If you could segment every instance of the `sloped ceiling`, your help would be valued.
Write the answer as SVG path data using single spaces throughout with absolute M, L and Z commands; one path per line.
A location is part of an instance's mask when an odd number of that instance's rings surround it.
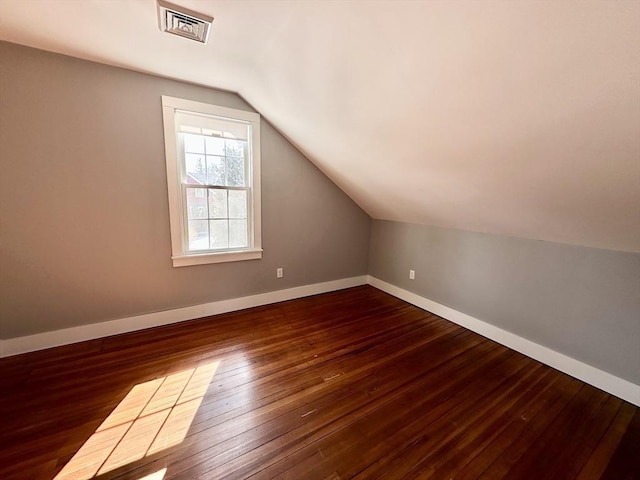
M 1 0 L 0 5 L 0 39 L 83 58 L 238 92 L 294 143 L 372 217 L 626 251 L 640 251 L 640 5 L 638 1 L 350 1 L 241 1 L 175 0 L 179 4 L 215 17 L 210 44 L 205 46 L 159 32 L 154 0 Z

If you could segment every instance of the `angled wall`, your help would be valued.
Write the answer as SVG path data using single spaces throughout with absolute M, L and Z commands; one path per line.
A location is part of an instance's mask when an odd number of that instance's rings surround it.
M 369 273 L 374 277 L 438 303 L 449 307 L 621 378 L 640 386 L 640 254 L 605 250 L 388 221 L 374 220 L 372 227 Z M 415 270 L 415 281 L 408 278 L 409 269 Z
M 262 260 L 177 268 L 172 267 L 162 121 L 161 94 L 247 110 L 253 109 L 236 94 L 188 84 L 2 42 L 0 52 L 0 338 L 10 338 L 142 314 L 362 275 L 367 273 L 370 218 L 263 118 L 262 125 L 262 216 L 264 254 Z M 280 280 L 275 277 L 275 268 L 283 267 L 286 275 Z

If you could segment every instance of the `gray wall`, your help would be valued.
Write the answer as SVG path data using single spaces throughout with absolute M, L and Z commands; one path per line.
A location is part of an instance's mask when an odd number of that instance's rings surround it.
M 640 384 L 640 254 L 604 250 L 387 221 L 373 220 L 369 270 L 370 275 L 470 315 L 627 380 Z M 408 280 L 408 269 L 416 270 L 416 280 Z
M 264 258 L 256 261 L 172 268 L 160 99 L 163 94 L 249 110 L 253 109 L 235 94 L 182 83 L 0 42 L 0 338 L 6 338 L 364 274 L 371 275 L 473 316 L 633 382 L 640 383 L 640 255 L 383 221 L 372 220 L 263 119 L 262 126 L 262 190 Z M 285 278 L 275 279 L 275 267 L 285 268 Z M 408 269 L 416 269 L 416 281 L 408 280 Z
M 262 120 L 262 212 L 264 256 L 261 260 L 172 268 L 160 95 L 169 95 L 241 109 L 253 110 L 237 95 L 49 53 L 2 42 L 0 48 L 0 338 L 8 338 L 123 317 L 365 274 L 367 270 L 370 218 L 268 123 Z M 285 268 L 284 279 L 275 279 L 276 266 Z

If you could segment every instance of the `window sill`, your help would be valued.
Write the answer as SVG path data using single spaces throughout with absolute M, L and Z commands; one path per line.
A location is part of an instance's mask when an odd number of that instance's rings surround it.
M 198 265 L 219 263 L 239 261 L 261 259 L 262 257 L 262 249 L 256 249 L 252 250 L 232 251 L 227 252 L 172 256 L 173 267 L 178 267 Z

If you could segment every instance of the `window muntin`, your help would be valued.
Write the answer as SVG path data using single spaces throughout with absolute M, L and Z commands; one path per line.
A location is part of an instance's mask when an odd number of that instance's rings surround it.
M 163 97 L 168 178 L 174 266 L 260 258 L 259 139 L 259 118 L 257 114 L 167 97 Z

